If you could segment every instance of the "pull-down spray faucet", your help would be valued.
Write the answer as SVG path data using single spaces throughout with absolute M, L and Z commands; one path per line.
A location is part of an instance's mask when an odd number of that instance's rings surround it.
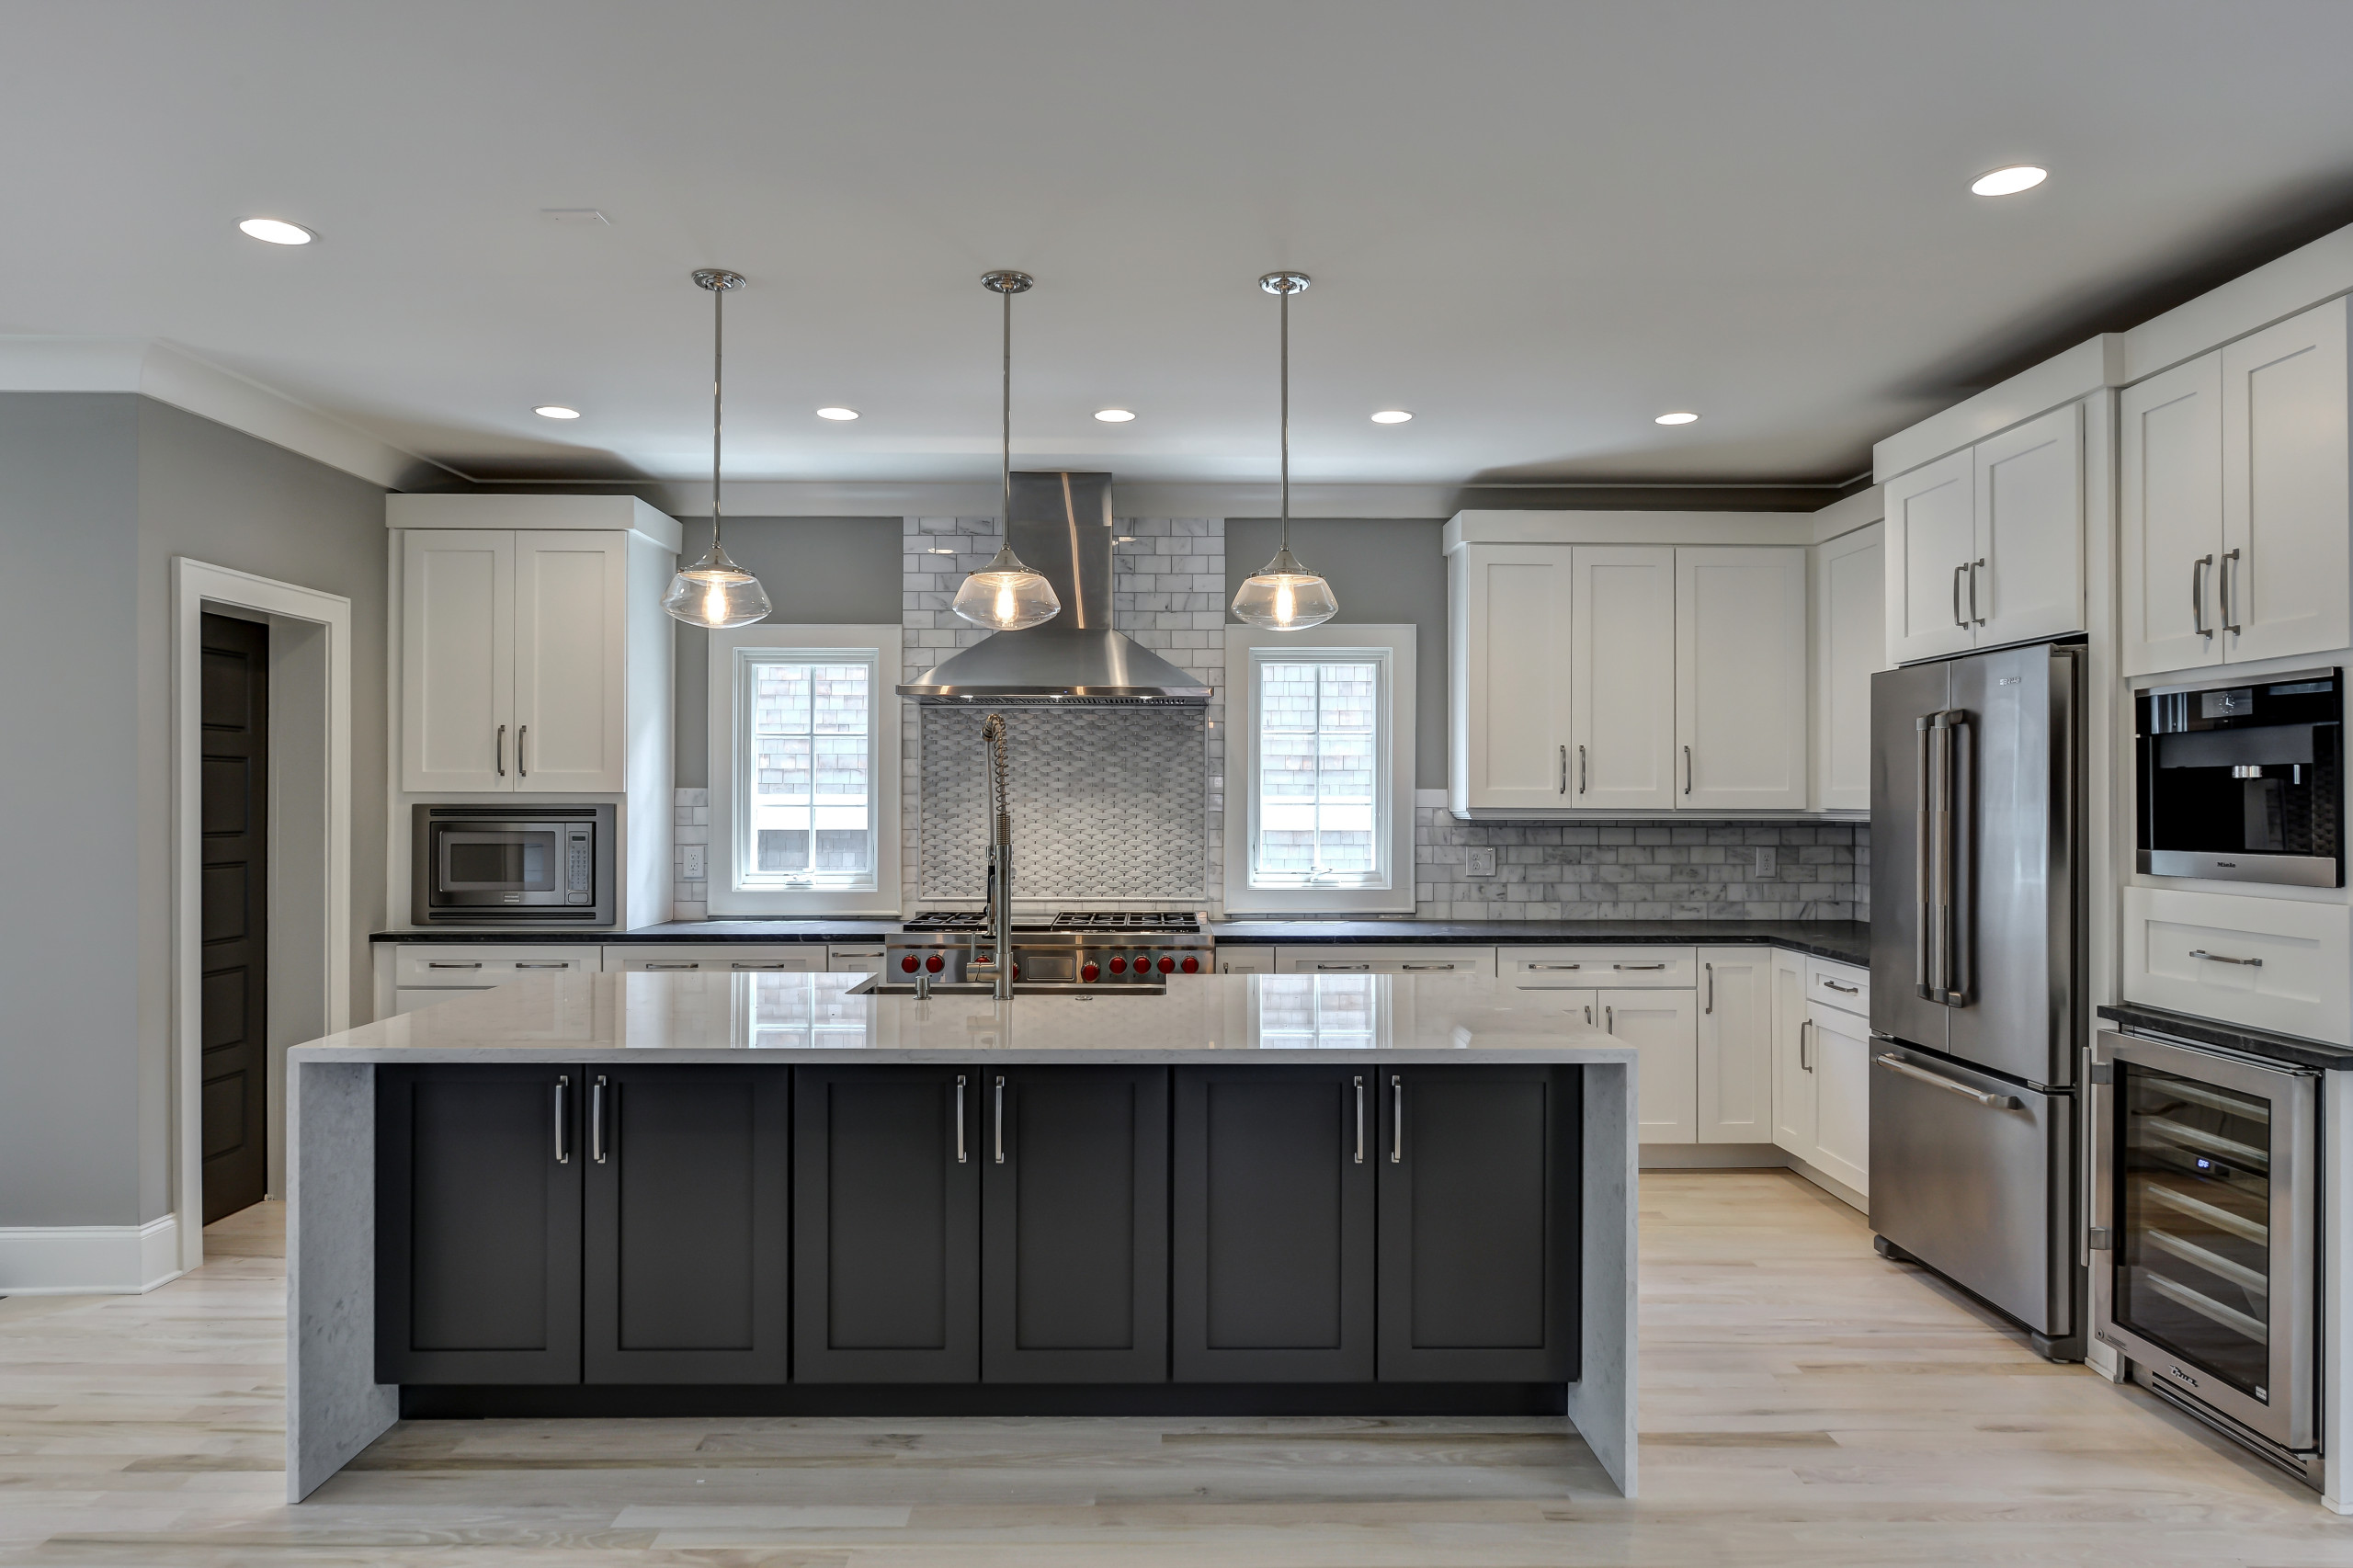
M 1014 967 L 1011 951 L 1011 840 L 1007 782 L 1006 726 L 1003 713 L 991 712 L 983 722 L 982 734 L 991 772 L 992 835 L 987 860 L 987 911 L 995 998 L 1002 1000 L 1013 997 Z

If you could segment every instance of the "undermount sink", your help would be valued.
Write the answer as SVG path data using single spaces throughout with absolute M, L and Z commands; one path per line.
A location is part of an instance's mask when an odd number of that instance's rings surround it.
M 1165 994 L 1168 986 L 1164 979 L 1146 982 L 1105 983 L 1015 982 L 1013 989 L 1015 995 L 1050 995 L 1091 998 L 1101 995 L 1156 996 Z M 918 993 L 915 982 L 892 980 L 876 974 L 850 990 L 849 995 L 914 996 Z M 988 981 L 933 982 L 928 990 L 933 996 L 992 996 L 995 986 Z

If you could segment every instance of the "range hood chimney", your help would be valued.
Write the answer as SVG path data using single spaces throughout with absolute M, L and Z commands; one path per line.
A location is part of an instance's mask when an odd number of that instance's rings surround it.
M 933 706 L 987 702 L 1041 707 L 1204 704 L 1211 693 L 1198 678 L 1129 639 L 1113 628 L 1113 526 L 1108 473 L 1017 472 L 1012 474 L 1007 541 L 1021 560 L 1048 579 L 1063 604 L 1060 615 L 1038 628 L 996 632 L 897 688 L 898 694 Z

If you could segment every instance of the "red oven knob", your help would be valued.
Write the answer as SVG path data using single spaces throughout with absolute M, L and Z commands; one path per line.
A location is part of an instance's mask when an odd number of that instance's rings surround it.
M 1117 975 L 1124 973 L 1128 966 L 1128 960 L 1124 956 L 1115 955 L 1108 962 L 1111 973 Z
M 1183 972 L 1189 974 L 1199 972 L 1199 961 L 1197 957 L 1188 956 L 1182 961 L 1181 966 Z
M 901 967 L 904 971 L 912 973 L 918 968 L 919 960 L 915 954 L 909 953 L 901 960 Z
M 1161 973 L 1165 974 L 1173 971 L 1176 966 L 1176 961 L 1173 957 L 1165 955 L 1158 960 L 1158 968 Z
M 925 968 L 931 972 L 936 973 L 940 972 L 944 967 L 944 957 L 935 952 L 925 960 Z
M 1083 981 L 1092 983 L 1098 979 L 1100 972 L 1098 965 L 1091 960 L 1085 963 L 1080 971 Z

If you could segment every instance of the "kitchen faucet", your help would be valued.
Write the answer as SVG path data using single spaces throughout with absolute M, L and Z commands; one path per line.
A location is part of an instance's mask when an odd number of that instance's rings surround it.
M 1006 725 L 1003 713 L 991 712 L 981 729 L 991 771 L 992 836 L 987 859 L 988 945 L 992 953 L 994 997 L 1002 1001 L 1013 996 L 1014 966 L 1011 956 L 1011 839 L 1007 784 Z

